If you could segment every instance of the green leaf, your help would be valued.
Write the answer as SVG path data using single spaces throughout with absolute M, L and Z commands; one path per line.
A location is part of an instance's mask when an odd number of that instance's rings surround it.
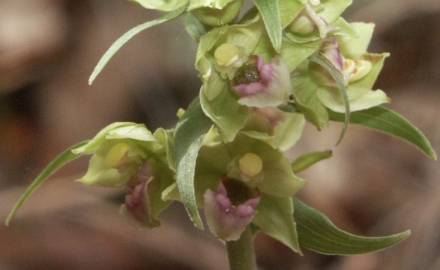
M 187 13 L 185 17 L 185 28 L 186 30 L 193 39 L 197 42 L 200 40 L 201 36 L 202 36 L 207 33 L 207 29 L 206 28 L 195 16 L 190 13 Z
M 295 199 L 294 203 L 295 209 L 294 215 L 296 220 L 300 246 L 303 248 L 319 253 L 329 255 L 354 255 L 378 251 L 392 246 L 408 238 L 412 234 L 408 231 L 397 234 L 381 237 L 365 237 L 352 234 L 337 228 L 325 215 L 301 202 L 300 200 Z
M 341 97 L 343 101 L 345 110 L 345 116 L 344 125 L 337 143 L 337 145 L 341 143 L 347 131 L 350 122 L 350 118 L 351 112 L 349 100 L 347 93 L 347 86 L 344 79 L 343 74 L 336 69 L 329 61 L 326 57 L 320 54 L 315 54 L 311 59 L 312 62 L 314 62 L 324 68 L 332 77 L 335 81 Z
M 315 152 L 303 155 L 297 158 L 292 164 L 292 170 L 294 173 L 298 173 L 303 171 L 309 168 L 320 161 L 328 159 L 332 157 L 332 151 L 324 151 L 320 152 Z
M 196 227 L 203 229 L 203 224 L 198 210 L 196 197 L 194 175 L 195 177 L 196 161 L 205 136 L 208 132 L 212 125 L 211 120 L 205 115 L 197 98 L 188 109 L 184 116 L 179 122 L 176 127 L 175 142 L 176 176 L 176 180 L 181 198 L 191 219 Z
M 151 21 L 149 21 L 134 27 L 124 34 L 112 44 L 110 48 L 103 55 L 94 69 L 88 81 L 89 85 L 92 85 L 96 78 L 101 72 L 114 55 L 131 39 L 138 34 L 154 26 L 167 22 L 176 18 L 184 12 L 186 8 L 186 5 L 182 7 L 165 15 L 158 19 Z
M 86 141 L 80 143 L 70 147 L 62 153 L 56 157 L 53 161 L 48 164 L 46 168 L 42 171 L 28 187 L 18 200 L 9 214 L 5 222 L 5 224 L 7 227 L 16 215 L 18 211 L 23 205 L 38 188 L 51 176 L 56 172 L 67 164 L 75 160 L 81 156 L 81 154 L 74 154 L 71 150 L 86 144 L 88 142 Z
M 293 217 L 294 210 L 293 199 L 288 197 L 286 198 L 277 197 L 264 194 L 261 198 L 261 200 L 258 206 L 256 215 L 254 219 L 253 223 L 258 226 L 261 231 L 262 232 L 279 241 L 294 251 L 301 254 L 296 227 L 296 224 Z
M 410 123 L 407 119 L 390 109 L 383 107 L 376 107 L 368 110 L 356 112 L 353 113 L 351 119 L 351 123 L 360 125 L 385 133 L 393 136 L 409 143 L 415 146 L 422 152 L 432 159 L 437 160 L 437 155 L 431 144 L 424 134 L 417 128 Z M 330 112 L 331 120 L 341 122 L 344 118 L 343 114 L 332 112 Z
M 254 0 L 256 6 L 260 13 L 262 17 L 268 34 L 274 48 L 278 52 L 280 52 L 282 44 L 282 29 L 283 31 L 280 9 L 279 0 L 273 0 L 269 1 L 265 0 Z

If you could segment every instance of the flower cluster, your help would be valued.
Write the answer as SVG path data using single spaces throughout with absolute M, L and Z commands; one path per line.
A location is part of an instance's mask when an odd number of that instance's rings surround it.
M 424 135 L 400 116 L 381 106 L 390 100 L 382 90 L 372 90 L 388 54 L 369 53 L 367 49 L 373 34 L 374 25 L 369 23 L 348 23 L 340 15 L 351 4 L 351 0 L 254 0 L 255 6 L 243 14 L 244 0 L 133 0 L 146 8 L 167 12 L 163 18 L 136 27 L 118 40 L 103 57 L 92 75 L 91 82 L 116 51 L 135 34 L 147 28 L 185 14 L 187 30 L 198 44 L 195 66 L 201 78 L 202 86 L 198 96 L 187 110 L 178 112 L 179 122 L 175 128 L 169 130 L 159 129 L 152 133 L 144 125 L 132 123 L 115 123 L 105 128 L 92 139 L 70 150 L 59 158 L 63 164 L 83 155 L 92 155 L 87 173 L 79 181 L 87 185 L 117 188 L 124 188 L 126 193 L 122 211 L 143 226 L 158 227 L 160 213 L 174 202 L 182 202 L 195 226 L 203 229 L 202 212 L 211 232 L 222 241 L 236 241 L 247 228 L 267 234 L 299 253 L 304 248 L 327 254 L 350 255 L 382 249 L 398 242 L 407 237 L 407 233 L 380 238 L 358 237 L 338 229 L 319 212 L 305 205 L 294 197 L 306 182 L 296 174 L 317 162 L 330 156 L 327 151 L 304 155 L 292 163 L 283 153 L 295 145 L 301 137 L 307 121 L 320 130 L 326 128 L 331 120 L 347 123 L 352 113 L 353 122 L 388 133 L 412 143 L 432 158 L 437 158 Z M 18 205 L 17 209 L 33 190 L 32 185 Z M 37 182 L 45 181 L 43 175 Z

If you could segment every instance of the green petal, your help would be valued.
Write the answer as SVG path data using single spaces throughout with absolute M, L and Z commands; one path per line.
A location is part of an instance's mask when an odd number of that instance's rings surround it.
M 355 22 L 357 23 L 351 23 L 349 31 L 354 31 L 354 35 L 350 33 L 343 35 L 338 36 L 339 43 L 344 56 L 354 59 L 358 59 L 362 57 L 366 53 L 370 43 L 373 36 L 375 25 L 370 23 Z
M 263 195 L 257 209 L 257 213 L 254 219 L 253 223 L 258 226 L 261 231 L 267 235 L 279 241 L 294 251 L 301 254 L 296 227 L 296 224 L 293 218 L 294 209 L 292 198 L 281 198 L 267 195 Z
M 347 91 L 348 99 L 350 104 L 350 108 L 352 112 L 364 110 L 384 104 L 391 102 L 386 94 L 381 90 L 374 90 L 349 87 Z M 318 92 L 318 96 L 320 100 L 326 107 L 335 112 L 345 112 L 345 107 L 343 102 L 337 90 L 328 88 L 320 88 Z
M 295 219 L 297 223 L 297 228 L 301 247 L 319 253 L 329 255 L 354 255 L 379 251 L 392 246 L 406 239 L 410 236 L 410 231 L 383 237 L 364 237 L 351 234 L 336 227 L 326 216 L 296 199 L 294 203 L 295 209 Z
M 356 82 L 350 84 L 349 87 L 358 88 L 363 88 L 372 89 L 374 86 L 383 68 L 385 60 L 389 57 L 390 53 L 384 53 L 380 54 L 365 54 L 361 59 L 369 61 L 373 64 L 372 70 L 362 79 Z

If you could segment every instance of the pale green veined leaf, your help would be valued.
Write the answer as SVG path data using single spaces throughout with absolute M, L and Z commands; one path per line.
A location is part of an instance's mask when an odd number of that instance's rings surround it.
M 81 156 L 81 154 L 74 154 L 71 150 L 86 144 L 88 141 L 84 141 L 69 148 L 59 155 L 51 162 L 47 166 L 35 179 L 27 188 L 16 203 L 6 219 L 5 223 L 7 227 L 16 215 L 18 211 L 23 205 L 38 188 L 51 176 L 56 172 L 67 164 L 75 160 Z
M 260 13 L 262 17 L 268 34 L 274 48 L 278 52 L 280 52 L 282 44 L 282 30 L 283 30 L 281 18 L 279 0 L 273 0 L 269 1 L 265 0 L 254 0 L 256 6 Z
M 329 255 L 341 255 L 343 256 L 367 253 L 379 251 L 392 246 L 406 239 L 411 235 L 410 231 L 406 231 L 398 234 L 380 237 L 370 237 L 358 236 L 339 229 L 325 215 L 301 202 L 300 200 L 295 199 L 294 203 L 295 209 L 294 214 L 297 225 L 300 247 L 306 249 L 319 253 Z
M 146 30 L 152 27 L 166 22 L 176 18 L 184 12 L 187 6 L 183 6 L 177 10 L 169 13 L 158 19 L 151 21 L 149 21 L 134 27 L 124 34 L 112 44 L 110 48 L 103 55 L 94 69 L 88 81 L 89 85 L 92 85 L 94 81 L 114 55 L 131 39 L 135 36 L 141 32 Z
M 361 125 L 396 137 L 413 145 L 429 157 L 437 161 L 437 155 L 430 142 L 422 132 L 402 116 L 390 109 L 383 107 L 376 107 L 368 110 L 355 112 L 352 114 L 351 123 Z M 331 120 L 341 122 L 344 118 L 343 114 L 332 112 L 330 113 Z
M 197 228 L 203 229 L 203 224 L 198 209 L 195 188 L 195 182 L 194 180 L 197 158 L 205 136 L 211 128 L 212 124 L 211 120 L 205 115 L 197 98 L 188 109 L 184 116 L 179 122 L 176 127 L 175 142 L 176 178 L 177 184 L 182 201 L 186 208 L 190 218 Z

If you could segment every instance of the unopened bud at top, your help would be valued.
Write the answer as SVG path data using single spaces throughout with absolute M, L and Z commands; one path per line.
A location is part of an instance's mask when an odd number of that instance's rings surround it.
M 225 6 L 224 8 L 220 9 L 208 7 L 204 7 L 193 10 L 192 13 L 204 24 L 213 27 L 217 27 L 223 25 L 228 24 L 232 22 L 236 19 L 240 12 L 241 8 L 243 4 L 243 0 L 235 0 Z

